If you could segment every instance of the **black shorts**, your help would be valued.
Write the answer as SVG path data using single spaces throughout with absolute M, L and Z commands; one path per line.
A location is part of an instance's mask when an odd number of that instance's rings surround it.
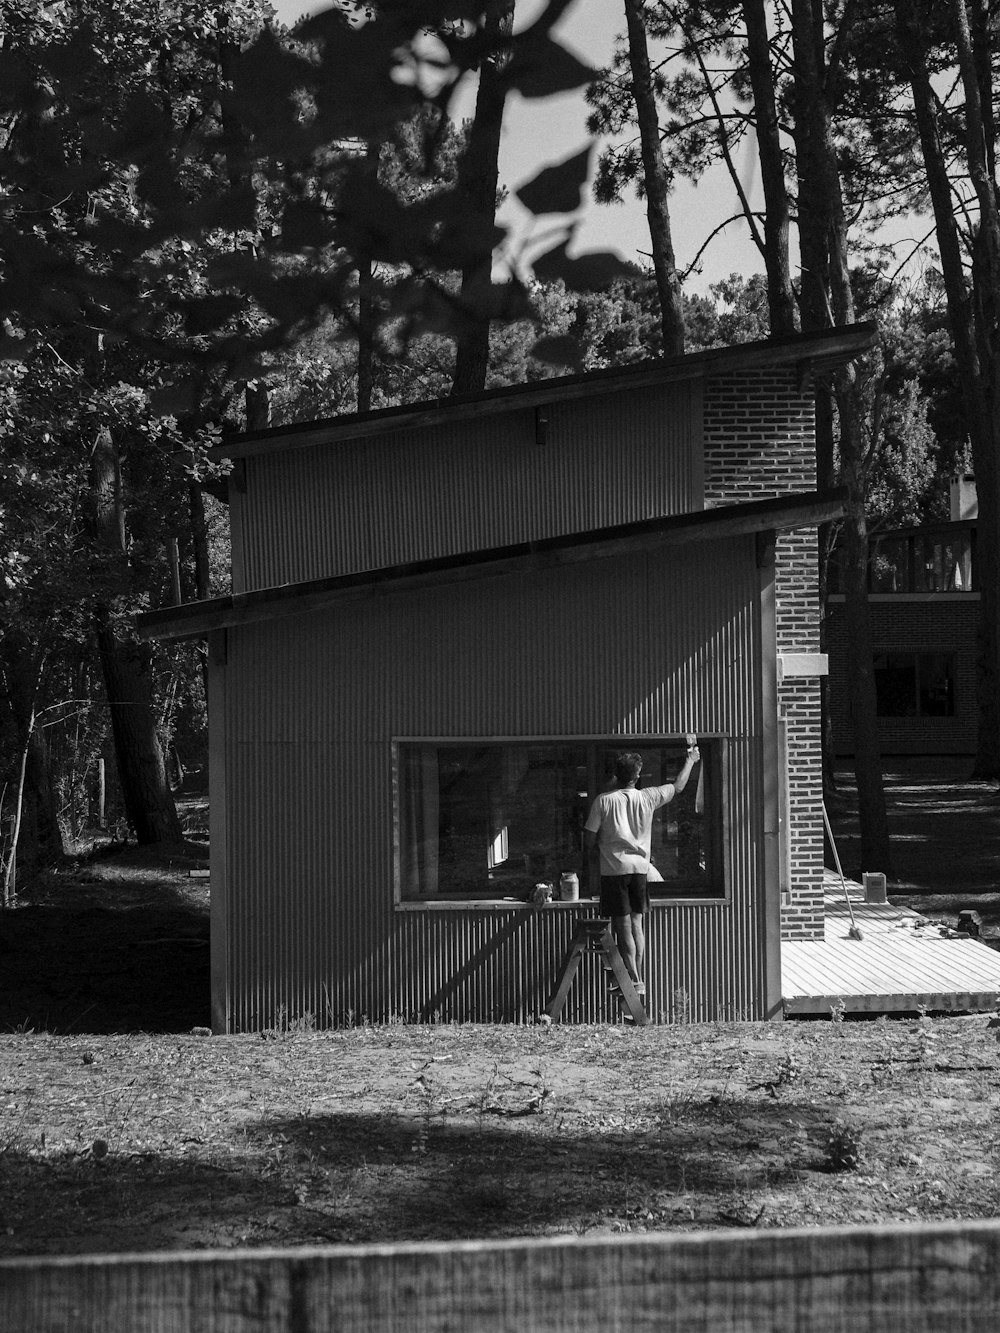
M 618 917 L 634 914 L 645 914 L 649 907 L 649 898 L 646 874 L 633 873 L 615 876 L 601 876 L 600 912 L 602 916 Z

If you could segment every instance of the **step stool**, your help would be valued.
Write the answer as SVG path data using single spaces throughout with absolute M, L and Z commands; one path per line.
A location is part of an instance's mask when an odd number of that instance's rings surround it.
M 609 984 L 613 992 L 627 1009 L 626 1020 L 638 1026 L 648 1025 L 649 1020 L 643 1001 L 637 992 L 613 937 L 610 918 L 586 918 L 579 922 L 562 965 L 551 997 L 544 1011 L 554 1022 L 561 1013 L 584 952 L 600 953 L 602 966 L 609 975 Z

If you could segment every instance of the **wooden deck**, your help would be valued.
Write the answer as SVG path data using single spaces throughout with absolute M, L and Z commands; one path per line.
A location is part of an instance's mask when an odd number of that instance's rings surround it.
M 895 906 L 866 904 L 862 887 L 848 880 L 849 911 L 838 875 L 828 870 L 825 879 L 825 938 L 821 941 L 781 941 L 783 1007 L 786 1015 L 827 1014 L 842 1002 L 846 1012 L 908 1012 L 923 1006 L 930 1010 L 955 1012 L 993 1010 L 1000 1004 L 1000 953 L 980 942 L 951 932 L 943 934 L 938 924 L 908 909 Z M 863 939 L 850 939 L 851 909 Z

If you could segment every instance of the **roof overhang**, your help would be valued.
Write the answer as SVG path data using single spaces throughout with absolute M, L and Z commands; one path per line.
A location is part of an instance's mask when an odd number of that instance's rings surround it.
M 877 327 L 871 322 L 846 327 L 731 346 L 571 376 L 556 377 L 453 398 L 234 435 L 208 452 L 213 459 L 237 459 L 314 447 L 461 420 L 477 418 L 635 389 L 750 370 L 793 365 L 802 376 L 827 370 L 856 358 L 877 343 Z
M 177 640 L 205 637 L 213 631 L 335 607 L 349 602 L 506 575 L 524 576 L 588 561 L 636 554 L 669 545 L 679 545 L 783 529 L 813 527 L 840 517 L 844 513 L 845 489 L 798 494 L 624 524 L 590 532 L 567 535 L 270 588 L 148 612 L 137 618 L 139 638 Z

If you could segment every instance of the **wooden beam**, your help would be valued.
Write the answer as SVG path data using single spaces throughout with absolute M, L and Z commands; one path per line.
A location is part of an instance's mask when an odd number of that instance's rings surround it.
M 219 629 L 293 615 L 394 592 L 414 592 L 429 587 L 510 575 L 521 577 L 594 560 L 633 555 L 666 545 L 716 540 L 779 528 L 816 526 L 843 514 L 843 490 L 780 497 L 716 509 L 657 518 L 581 534 L 573 534 L 278 587 L 146 613 L 137 620 L 138 636 L 145 639 L 180 639 L 200 637 Z
M 105 1333 L 112 1328 L 143 1333 L 262 1333 L 266 1329 L 321 1333 L 438 1333 L 453 1329 L 492 1333 L 515 1329 L 541 1333 L 632 1333 L 642 1328 L 674 1333 L 703 1329 L 726 1333 L 781 1329 L 785 1333 L 868 1333 L 994 1333 L 1000 1322 L 1000 1221 L 986 1221 L 642 1235 L 609 1238 L 535 1237 L 526 1240 L 0 1259 L 0 1329 L 38 1333 Z

